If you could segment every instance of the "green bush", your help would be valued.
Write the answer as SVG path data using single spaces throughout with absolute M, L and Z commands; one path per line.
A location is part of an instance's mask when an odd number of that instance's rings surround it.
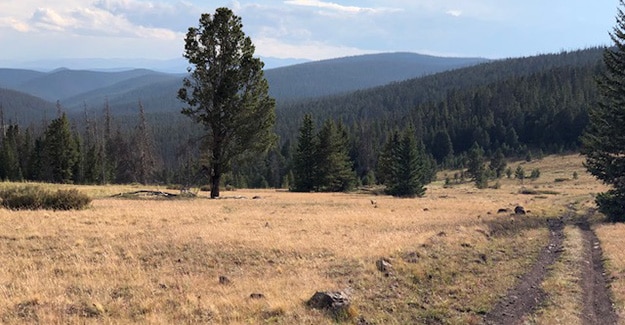
M 2 207 L 13 210 L 35 210 L 40 209 L 43 207 L 45 199 L 41 188 L 34 186 L 26 186 L 24 187 L 16 187 L 7 189 L 0 191 L 0 198 L 2 201 Z
M 11 188 L 0 191 L 0 198 L 2 207 L 13 210 L 36 210 L 40 209 L 61 210 L 78 210 L 86 208 L 90 204 L 91 200 L 88 196 L 75 189 L 67 190 L 59 190 L 56 192 L 51 192 L 40 187 L 36 186 L 24 186 Z
M 599 212 L 603 213 L 607 217 L 608 221 L 613 222 L 625 222 L 625 193 L 617 190 L 611 190 L 604 193 L 598 194 L 596 198 L 596 202 L 599 208 Z
M 75 189 L 68 190 L 60 190 L 46 197 L 44 209 L 61 210 L 80 210 L 86 208 L 91 202 L 91 198 Z

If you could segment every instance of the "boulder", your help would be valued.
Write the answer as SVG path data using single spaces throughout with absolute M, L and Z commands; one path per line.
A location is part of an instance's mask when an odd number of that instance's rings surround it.
M 393 271 L 393 267 L 389 260 L 385 258 L 381 258 L 376 261 L 376 266 L 378 270 L 379 271 L 387 274 L 392 272 Z
M 330 311 L 337 314 L 348 309 L 351 303 L 350 298 L 343 292 L 317 292 L 308 300 L 307 304 L 310 308 Z
M 515 214 L 523 215 L 527 213 L 526 212 L 525 209 L 521 206 L 516 206 L 514 210 Z

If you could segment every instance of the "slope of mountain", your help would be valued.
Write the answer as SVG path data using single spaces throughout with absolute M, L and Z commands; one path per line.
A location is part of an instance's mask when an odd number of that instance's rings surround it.
M 397 53 L 359 56 L 302 64 L 266 71 L 272 93 L 278 100 L 278 130 L 282 136 L 293 135 L 303 114 L 311 112 L 318 118 L 343 118 L 345 122 L 394 116 L 399 119 L 409 114 L 411 109 L 423 103 L 441 101 L 452 91 L 475 88 L 495 82 L 564 66 L 584 65 L 597 62 L 601 58 L 602 48 L 496 61 L 480 64 L 481 59 L 439 58 L 408 53 Z M 104 72 L 61 70 L 48 73 L 0 69 L 0 80 L 23 80 L 20 86 L 13 88 L 33 95 L 37 95 L 51 102 L 60 99 L 64 108 L 71 112 L 82 112 L 85 103 L 89 109 L 99 111 L 107 98 L 111 109 L 117 115 L 136 114 L 139 99 L 148 113 L 159 112 L 171 112 L 178 115 L 182 105 L 175 96 L 181 85 L 182 75 L 163 74 L 147 70 L 133 70 L 121 72 Z M 384 83 L 387 85 L 364 89 L 376 83 Z M 474 65 L 449 71 L 453 66 Z M 438 69 L 444 72 L 422 76 Z M 412 74 L 419 76 L 403 81 Z M 354 92 L 347 93 L 350 89 L 358 89 Z M 312 95 L 314 99 L 303 100 Z M 323 94 L 333 96 L 319 97 Z
M 25 126 L 35 123 L 35 124 L 40 123 L 46 119 L 55 117 L 56 111 L 55 105 L 49 102 L 31 95 L 8 89 L 0 88 L 0 106 L 5 124 L 19 124 Z
M 370 89 L 360 90 L 350 93 L 294 102 L 279 102 L 278 108 L 280 123 L 288 124 L 301 120 L 304 113 L 311 113 L 319 118 L 342 117 L 351 120 L 377 118 L 391 115 L 400 118 L 407 115 L 411 109 L 422 103 L 442 100 L 447 97 L 450 91 L 475 88 L 495 82 L 546 71 L 560 67 L 592 65 L 600 61 L 604 48 L 592 48 L 590 49 L 529 57 L 500 60 L 478 65 L 390 84 Z
M 126 101 L 132 102 L 136 106 L 138 100 L 147 101 L 152 98 L 166 96 L 176 99 L 176 92 L 182 83 L 182 75 L 166 74 L 157 73 L 159 74 L 149 74 L 124 80 L 106 87 L 96 89 L 63 99 L 61 104 L 71 110 L 75 110 L 78 107 L 86 105 L 89 107 L 97 107 L 102 106 L 107 99 L 109 103 L 116 105 Z M 167 89 L 163 89 L 163 84 L 166 84 Z
M 59 69 L 28 80 L 14 88 L 14 89 L 51 101 L 62 100 L 83 93 L 92 91 L 96 89 L 107 87 L 126 80 L 139 77 L 153 75 L 158 75 L 159 73 L 148 70 L 138 69 L 120 72 L 100 72 L 81 70 Z
M 18 88 L 22 84 L 29 81 L 42 76 L 46 73 L 31 70 L 17 69 L 10 69 L 0 68 L 0 87 L 7 88 Z
M 412 53 L 383 53 L 340 58 L 306 63 L 269 70 L 264 74 L 269 82 L 271 95 L 281 100 L 289 100 L 316 97 L 348 92 L 387 84 L 393 82 L 419 77 L 449 70 L 488 62 L 488 60 L 479 58 L 448 58 L 423 55 Z

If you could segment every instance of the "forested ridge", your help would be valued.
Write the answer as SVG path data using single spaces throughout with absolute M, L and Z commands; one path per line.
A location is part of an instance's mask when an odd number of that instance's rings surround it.
M 595 77 L 602 70 L 601 55 L 604 49 L 594 48 L 585 50 L 496 61 L 346 94 L 293 102 L 278 102 L 276 131 L 281 140 L 265 156 L 233 163 L 233 172 L 225 176 L 224 183 L 239 187 L 280 187 L 293 185 L 292 161 L 304 115 L 309 114 L 318 128 L 330 119 L 340 124 L 347 139 L 348 154 L 358 182 L 365 183 L 375 182 L 377 165 L 382 148 L 393 132 L 411 127 L 417 140 L 423 143 L 427 155 L 441 166 L 454 167 L 465 166 L 467 153 L 475 142 L 484 149 L 487 157 L 499 150 L 509 157 L 523 157 L 533 153 L 553 153 L 578 149 L 578 138 L 588 121 L 587 109 L 597 101 Z M 140 165 L 132 155 L 138 134 L 149 135 L 143 142 L 153 156 L 155 163 L 146 167 L 150 183 L 175 183 L 189 185 L 201 182 L 201 167 L 197 155 L 197 139 L 201 129 L 181 114 L 179 108 L 173 112 L 150 112 L 150 99 L 140 100 L 146 111 L 139 113 L 139 97 L 133 114 L 117 115 L 114 103 L 109 103 L 107 110 L 98 109 L 69 114 L 73 133 L 84 163 L 88 149 L 85 144 L 89 141 L 100 159 L 117 159 L 136 169 Z M 82 176 L 71 181 L 91 183 L 114 182 L 142 182 L 131 171 L 116 176 L 112 166 L 108 172 L 91 179 L 85 178 L 84 166 L 74 170 L 82 170 Z M 32 144 L 26 148 L 36 148 L 34 141 L 45 138 L 44 129 L 30 124 L 12 130 L 12 137 L 26 137 Z M 115 154 L 105 155 L 107 145 L 124 147 Z M 105 163 L 123 170 L 121 162 Z M 138 131 L 143 119 L 148 131 Z M 16 176 L 29 179 L 26 172 Z M 3 150 L 3 158 L 10 154 Z

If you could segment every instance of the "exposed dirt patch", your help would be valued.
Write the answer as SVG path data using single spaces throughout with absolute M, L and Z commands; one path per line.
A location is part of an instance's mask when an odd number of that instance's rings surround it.
M 618 318 L 613 307 L 608 290 L 608 284 L 603 266 L 603 256 L 599 241 L 596 235 L 586 220 L 577 224 L 583 233 L 585 245 L 584 250 L 584 259 L 585 263 L 582 266 L 582 283 L 584 294 L 583 314 L 581 316 L 584 324 L 617 324 Z
M 553 219 L 549 221 L 550 239 L 548 246 L 543 248 L 535 264 L 530 271 L 520 278 L 518 285 L 509 291 L 484 318 L 485 324 L 523 324 L 526 317 L 536 311 L 548 296 L 541 288 L 541 284 L 547 273 L 549 268 L 559 257 L 563 249 L 564 231 L 564 221 L 560 219 Z M 597 237 L 585 218 L 577 223 L 584 236 L 584 263 L 580 266 L 582 273 L 581 285 L 584 299 L 581 318 L 584 324 L 603 324 L 608 325 L 617 324 L 618 318 L 613 307 L 603 266 L 603 259 L 601 247 Z
M 529 271 L 519 279 L 517 286 L 511 289 L 504 298 L 500 300 L 490 312 L 486 314 L 484 320 L 486 324 L 521 324 L 525 316 L 529 315 L 537 309 L 546 298 L 546 293 L 542 290 L 541 285 L 547 273 L 549 266 L 555 262 L 562 252 L 562 246 L 564 239 L 564 222 L 559 219 L 552 219 L 548 221 L 550 232 L 549 244 L 543 248 L 538 257 L 537 261 Z

